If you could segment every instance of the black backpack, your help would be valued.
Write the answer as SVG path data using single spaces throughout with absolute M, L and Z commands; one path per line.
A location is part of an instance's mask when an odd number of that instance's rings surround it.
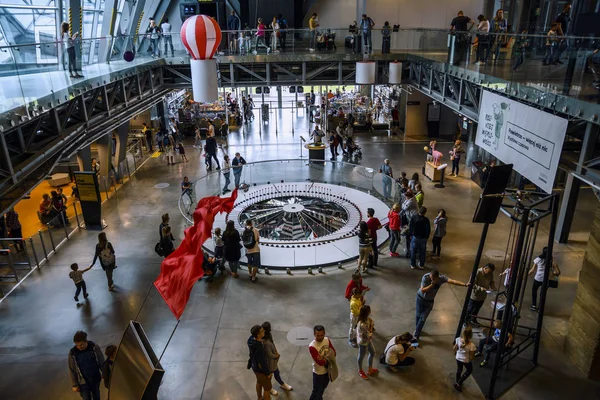
M 254 234 L 254 230 L 251 228 L 246 228 L 243 233 L 242 236 L 242 240 L 243 244 L 246 249 L 251 249 L 255 247 L 256 243 L 256 239 Z

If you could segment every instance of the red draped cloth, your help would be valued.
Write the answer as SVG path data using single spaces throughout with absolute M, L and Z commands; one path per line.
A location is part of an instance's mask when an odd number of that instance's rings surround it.
M 235 189 L 230 197 L 224 198 L 217 196 L 207 197 L 200 200 L 193 214 L 194 224 L 183 232 L 185 236 L 179 247 L 161 263 L 161 273 L 155 281 L 154 285 L 176 318 L 179 320 L 189 299 L 194 284 L 203 277 L 204 273 L 202 266 L 203 262 L 202 244 L 210 238 L 215 216 L 221 212 L 230 212 L 233 208 L 237 195 L 237 189 Z

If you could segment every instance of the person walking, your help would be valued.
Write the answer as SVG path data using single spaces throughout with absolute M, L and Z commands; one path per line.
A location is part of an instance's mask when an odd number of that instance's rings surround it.
M 548 248 L 544 246 L 542 253 L 534 259 L 532 267 L 527 274 L 531 275 L 535 274 L 533 283 L 531 297 L 532 295 L 532 303 L 529 310 L 538 311 L 537 302 L 537 295 L 539 288 L 543 286 L 544 275 L 548 257 Z M 551 268 L 549 276 L 549 282 L 557 280 L 561 272 L 557 264 L 553 262 Z
M 550 29 L 547 34 L 547 38 L 545 43 L 546 51 L 542 61 L 543 65 L 557 64 L 553 60 L 555 57 L 556 49 L 558 46 L 558 36 L 560 32 L 560 25 L 556 23 L 553 23 Z
M 379 171 L 382 175 L 383 191 L 383 195 L 385 199 L 389 199 L 391 197 L 391 193 L 393 178 L 393 173 L 392 169 L 390 165 L 390 160 L 386 158 L 380 168 Z
M 368 208 L 367 211 L 368 220 L 367 221 L 367 225 L 369 229 L 369 234 L 372 240 L 371 243 L 371 253 L 369 257 L 369 265 L 373 268 L 378 267 L 378 257 L 379 253 L 377 239 L 377 231 L 383 227 L 379 219 L 374 216 L 374 212 L 375 212 L 373 208 Z
M 248 369 L 252 369 L 256 377 L 256 392 L 258 400 L 270 400 L 271 398 L 272 383 L 271 382 L 272 374 L 269 370 L 268 361 L 263 341 L 265 331 L 261 325 L 254 325 L 251 329 L 251 334 L 247 341 L 249 352 Z
M 151 42 L 152 58 L 155 58 L 160 56 L 159 48 L 159 44 L 160 34 L 161 33 L 160 28 L 156 24 L 154 18 L 150 18 L 150 22 L 149 26 L 146 31 L 147 35 Z
M 370 318 L 371 310 L 370 306 L 365 305 L 361 307 L 359 314 L 356 328 L 357 336 L 357 342 L 359 347 L 359 351 L 357 360 L 358 368 L 358 373 L 361 378 L 367 380 L 369 376 L 376 375 L 379 371 L 373 367 L 373 362 L 375 353 L 375 349 L 372 340 L 374 328 L 374 321 Z M 362 366 L 364 357 L 367 352 L 369 353 L 368 358 L 368 371 L 366 375 Z
M 463 149 L 461 140 L 456 140 L 454 144 L 453 149 L 449 152 L 452 163 L 452 171 L 450 175 L 456 177 L 459 175 L 459 167 L 461 156 L 466 153 L 464 149 Z
M 477 323 L 477 315 L 484 303 L 487 296 L 487 292 L 490 290 L 496 291 L 493 273 L 495 269 L 495 264 L 489 263 L 478 269 L 474 281 L 472 282 L 473 288 L 469 301 L 467 311 L 467 323 Z
M 249 219 L 246 223 L 245 229 L 242 235 L 242 243 L 246 249 L 247 263 L 251 281 L 255 282 L 259 279 L 256 277 L 258 270 L 261 266 L 260 251 L 259 240 L 260 242 L 260 234 L 258 229 L 253 226 L 253 221 Z
M 165 259 L 167 257 L 175 250 L 174 245 L 174 238 L 172 234 L 171 227 L 166 225 L 162 230 L 161 238 L 160 240 L 160 244 L 162 251 L 162 255 Z
M 416 347 L 410 344 L 413 337 L 409 332 L 406 332 L 401 335 L 397 335 L 388 342 L 384 351 L 385 358 L 385 362 L 389 369 L 394 372 L 399 372 L 397 367 L 410 366 L 415 364 L 415 358 L 409 356 Z
M 239 232 L 235 228 L 234 220 L 229 220 L 226 225 L 226 228 L 223 234 L 222 238 L 224 245 L 223 256 L 224 260 L 228 262 L 232 277 L 236 278 L 239 276 L 237 272 L 239 268 L 239 261 L 241 257 L 241 238 Z
M 410 252 L 411 258 L 411 269 L 422 269 L 425 267 L 426 257 L 426 245 L 431 232 L 430 221 L 426 216 L 427 208 L 421 207 L 417 215 L 413 216 L 410 222 L 409 228 L 411 236 Z M 417 253 L 419 256 L 419 264 L 417 264 Z
M 554 58 L 550 60 L 551 63 L 556 64 L 564 64 L 560 59 L 564 51 L 569 48 L 569 38 L 564 38 L 568 33 L 568 27 L 571 21 L 569 14 L 571 9 L 571 4 L 566 4 L 563 8 L 562 12 L 558 15 L 554 22 L 559 25 L 558 31 L 560 37 L 564 37 L 557 43 L 557 47 L 554 56 Z
M 102 377 L 101 373 L 101 369 L 104 362 L 104 357 L 100 347 L 93 342 L 87 340 L 87 333 L 83 331 L 77 331 L 73 337 L 74 347 L 70 349 L 68 357 L 68 366 L 72 387 L 72 391 L 79 393 L 83 400 L 100 400 L 100 385 Z
M 363 293 L 359 287 L 353 287 L 350 302 L 350 325 L 348 339 L 348 343 L 353 347 L 357 348 L 357 341 L 356 330 L 360 311 L 364 304 L 364 298 Z
M 231 164 L 230 159 L 228 155 L 224 155 L 222 172 L 225 179 L 225 182 L 222 193 L 224 195 L 229 192 L 230 192 L 229 188 L 230 182 L 231 168 Z
M 106 233 L 102 232 L 98 234 L 98 242 L 96 245 L 94 257 L 92 263 L 90 264 L 90 268 L 95 264 L 97 259 L 99 259 L 101 267 L 105 271 L 107 279 L 108 287 L 109 291 L 114 291 L 113 272 L 117 267 L 116 262 L 115 251 L 111 243 L 107 240 Z
M 163 23 L 160 26 L 160 31 L 161 29 L 164 45 L 164 54 L 166 58 L 168 55 L 168 46 L 170 46 L 172 57 L 174 57 L 174 50 L 172 38 L 171 31 L 172 28 L 168 18 L 165 18 Z
M 17 252 L 21 252 L 24 251 L 24 242 L 22 239 L 22 229 L 18 214 L 12 207 L 6 214 L 5 217 L 6 232 L 10 238 L 14 238 L 14 245 Z
M 61 40 L 66 49 L 68 58 L 68 67 L 69 73 L 71 78 L 83 78 L 83 76 L 77 72 L 75 42 L 80 32 L 76 32 L 72 35 L 69 33 L 70 27 L 69 23 L 63 22 L 61 25 Z
M 362 33 L 363 49 L 363 53 L 372 53 L 372 29 L 375 25 L 374 21 L 369 17 L 365 14 L 363 14 L 360 24 L 360 28 Z
M 217 166 L 216 171 L 220 170 L 220 165 L 217 157 L 218 145 L 215 137 L 209 133 L 208 137 L 207 137 L 205 145 L 206 149 L 208 171 L 212 171 L 212 158 L 216 161 Z
M 243 167 L 246 163 L 246 160 L 241 156 L 239 152 L 235 153 L 235 157 L 232 161 L 232 166 L 233 170 L 235 187 L 238 188 L 240 185 L 240 181 L 242 173 Z
M 369 229 L 367 224 L 364 220 L 359 223 L 359 231 L 357 234 L 359 242 L 359 255 L 358 264 L 357 268 L 363 273 L 367 273 L 367 269 L 368 259 L 370 254 L 372 250 L 372 239 L 369 233 Z
M 87 291 L 86 284 L 83 278 L 83 274 L 88 271 L 92 268 L 91 266 L 83 270 L 79 270 L 78 263 L 74 263 L 70 265 L 71 271 L 69 274 L 69 278 L 72 279 L 76 287 L 76 290 L 74 298 L 75 302 L 80 302 L 78 297 L 83 289 L 84 299 L 87 299 L 89 295 Z
M 524 29 L 519 36 L 517 36 L 514 46 L 514 55 L 515 61 L 512 69 L 515 73 L 519 67 L 523 64 L 524 60 L 524 56 L 525 50 L 529 45 L 529 39 L 527 35 L 528 32 L 527 29 Z
M 113 345 L 108 345 L 105 351 L 106 359 L 102 366 L 102 380 L 103 378 L 105 388 L 108 389 L 110 388 L 110 383 L 112 375 L 112 371 L 117 351 L 117 346 Z
M 266 26 L 263 22 L 262 18 L 258 18 L 257 24 L 256 37 L 256 42 L 255 47 L 253 53 L 254 54 L 256 55 L 259 46 L 266 49 L 268 55 L 270 53 L 271 49 L 267 46 L 266 39 Z
M 424 275 L 421 280 L 421 284 L 416 296 L 416 322 L 413 342 L 418 342 L 425 323 L 429 315 L 433 308 L 435 297 L 438 291 L 443 284 L 448 283 L 452 285 L 468 287 L 469 284 L 459 281 L 451 279 L 444 275 L 440 274 L 437 269 L 433 269 L 432 271 Z
M 312 364 L 313 382 L 313 388 L 309 400 L 323 400 L 323 395 L 330 381 L 330 375 L 329 370 L 335 363 L 336 351 L 332 343 L 329 338 L 325 336 L 325 328 L 321 325 L 316 325 L 313 330 L 314 335 L 314 339 L 309 345 L 309 352 L 313 360 Z
M 433 248 L 432 253 L 432 257 L 436 257 L 439 259 L 441 252 L 441 243 L 443 238 L 446 234 L 446 228 L 448 219 L 446 215 L 446 211 L 443 209 L 439 209 L 438 213 L 433 222 L 434 226 L 434 231 L 432 241 Z
M 293 387 L 289 385 L 282 380 L 278 366 L 278 363 L 280 356 L 274 343 L 272 334 L 271 330 L 271 326 L 270 322 L 265 322 L 261 325 L 264 330 L 263 345 L 266 353 L 269 369 L 269 370 L 273 375 L 275 379 L 279 384 L 282 389 L 286 391 L 292 391 Z M 269 391 L 272 395 L 277 396 L 278 392 L 273 388 Z
M 471 326 L 467 325 L 463 330 L 460 337 L 456 338 L 453 349 L 454 349 L 456 356 L 457 369 L 456 374 L 456 378 L 454 386 L 455 389 L 460 392 L 462 391 L 462 385 L 466 379 L 470 376 L 473 370 L 473 366 L 472 362 L 475 357 L 475 355 L 477 348 L 473 342 L 472 339 L 473 334 Z M 462 375 L 463 368 L 467 370 Z
M 309 43 L 309 51 L 314 51 L 316 47 L 317 31 L 317 27 L 319 26 L 317 13 L 313 13 L 310 18 L 308 23 L 309 27 L 309 36 L 310 34 Z
M 397 248 L 401 241 L 401 228 L 400 213 L 399 215 L 401 209 L 399 204 L 395 203 L 392 207 L 388 213 L 388 219 L 389 223 L 388 225 L 390 232 L 390 256 L 393 257 L 401 257 L 397 252 Z
M 178 153 L 179 153 L 181 157 L 183 162 L 187 162 L 188 160 L 185 154 L 185 149 L 182 142 L 181 141 L 178 145 Z
M 418 208 L 417 203 L 412 190 L 408 189 L 404 195 L 404 199 L 402 203 L 402 210 L 400 215 L 401 225 L 401 231 L 405 237 L 405 257 L 408 258 L 410 257 L 410 249 L 412 238 L 412 234 L 410 228 L 410 222 L 414 216 L 418 215 Z

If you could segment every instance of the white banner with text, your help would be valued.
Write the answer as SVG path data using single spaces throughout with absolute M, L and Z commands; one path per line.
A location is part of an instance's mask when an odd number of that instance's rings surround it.
M 505 164 L 513 164 L 515 170 L 547 193 L 552 191 L 567 128 L 567 120 L 484 90 L 480 107 L 476 144 L 493 155 Z

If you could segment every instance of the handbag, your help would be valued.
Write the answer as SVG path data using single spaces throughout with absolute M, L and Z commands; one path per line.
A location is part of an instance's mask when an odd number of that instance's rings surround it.
M 548 281 L 548 286 L 551 288 L 558 288 L 558 282 L 559 284 L 558 277 L 554 278 L 556 279 L 552 279 Z
M 154 250 L 156 253 L 158 255 L 162 257 L 163 255 L 163 249 L 161 243 L 162 242 L 157 242 L 159 243 L 156 243 Z

